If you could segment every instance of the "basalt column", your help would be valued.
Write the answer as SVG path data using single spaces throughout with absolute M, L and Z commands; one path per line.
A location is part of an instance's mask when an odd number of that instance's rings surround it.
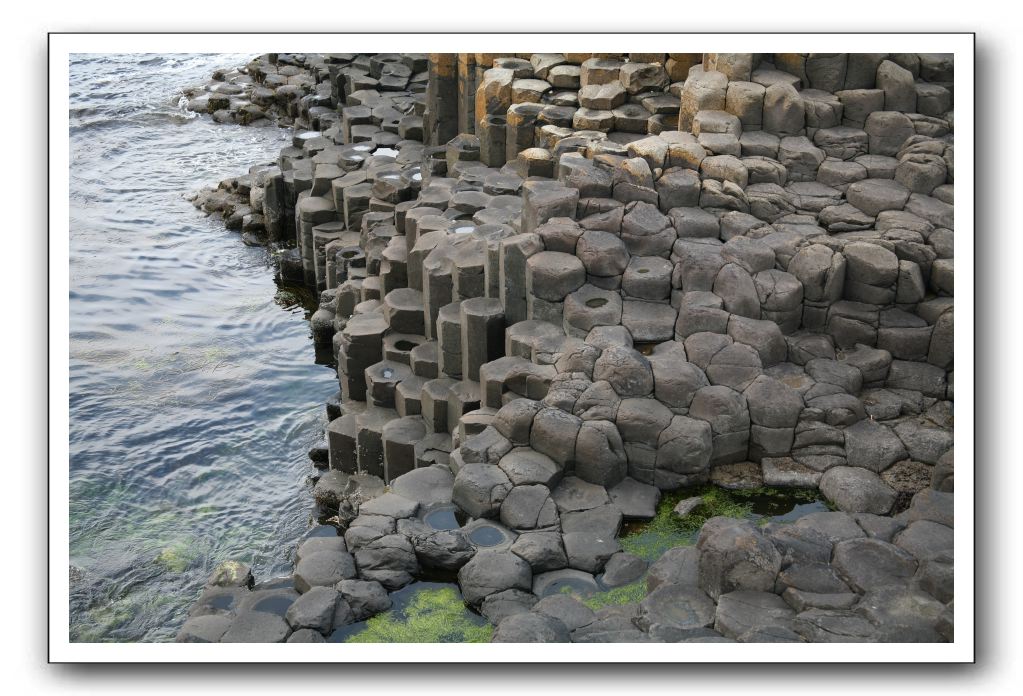
M 475 95 L 478 84 L 479 71 L 477 71 L 476 54 L 470 53 L 458 54 L 458 133 L 475 133 L 476 126 L 475 121 Z
M 427 91 L 427 106 L 424 116 L 425 136 L 429 145 L 445 144 L 458 134 L 459 119 L 458 72 L 457 68 L 458 54 L 430 54 L 429 67 L 429 81 Z

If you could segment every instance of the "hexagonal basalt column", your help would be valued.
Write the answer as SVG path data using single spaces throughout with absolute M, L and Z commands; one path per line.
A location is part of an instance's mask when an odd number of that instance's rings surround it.
M 436 433 L 449 433 L 448 422 L 448 398 L 451 387 L 457 384 L 456 380 L 445 377 L 428 381 L 423 386 L 421 394 L 422 415 L 430 431 Z
M 426 342 L 425 337 L 421 335 L 410 334 L 390 333 L 384 338 L 383 347 L 385 361 L 388 360 L 411 366 L 411 351 L 420 345 Z
M 393 407 L 395 399 L 395 388 L 401 381 L 412 374 L 409 367 L 401 363 L 384 360 L 365 369 L 365 377 L 367 385 L 367 395 L 374 405 L 380 406 Z
M 413 372 L 417 376 L 426 379 L 430 379 L 437 378 L 440 373 L 438 353 L 439 350 L 437 341 L 426 341 L 411 349 L 409 354 L 410 362 Z
M 447 431 L 453 433 L 458 425 L 462 415 L 479 409 L 481 405 L 481 388 L 478 382 L 467 380 L 462 380 L 452 384 L 448 391 Z
M 604 290 L 586 283 L 580 289 L 566 296 L 564 310 L 564 329 L 568 335 L 584 338 L 594 326 L 613 326 L 621 324 L 622 316 L 622 297 L 617 291 Z
M 341 374 L 347 383 L 345 393 L 346 397 L 364 401 L 366 394 L 365 369 L 382 359 L 382 340 L 389 327 L 383 315 L 379 311 L 353 316 L 348 322 L 341 334 L 343 356 L 340 362 Z
M 537 120 L 544 107 L 540 104 L 524 103 L 512 105 L 506 112 L 505 142 L 506 152 L 506 161 L 513 161 L 522 150 L 533 147 Z
M 390 482 L 395 478 L 414 469 L 416 465 L 415 444 L 424 438 L 427 432 L 426 424 L 420 416 L 407 416 L 389 422 L 384 427 L 382 433 L 384 452 L 384 482 Z
M 543 244 L 538 234 L 520 234 L 502 240 L 500 246 L 500 300 L 505 309 L 507 323 L 510 325 L 527 319 L 526 267 L 528 258 L 543 250 Z
M 670 294 L 673 264 L 665 259 L 658 257 L 632 257 L 622 279 L 622 290 L 627 296 L 638 299 L 658 301 L 667 300 Z
M 398 417 L 396 411 L 390 408 L 370 406 L 356 417 L 357 429 L 357 450 L 358 467 L 360 472 L 383 478 L 385 473 L 384 466 L 383 431 L 386 424 Z
M 356 453 L 357 445 L 357 414 L 347 414 L 331 421 L 327 428 L 328 452 L 330 467 L 347 473 L 355 473 L 358 469 Z
M 449 376 L 458 378 L 462 375 L 462 319 L 460 302 L 452 302 L 440 308 L 437 319 L 437 357 L 440 371 Z
M 564 298 L 584 284 L 586 279 L 585 269 L 579 258 L 574 255 L 561 252 L 545 252 L 532 255 L 527 262 L 526 282 L 527 288 L 527 313 L 530 319 L 548 321 L 557 325 L 562 322 Z
M 388 292 L 383 301 L 384 314 L 392 330 L 398 333 L 424 335 L 425 330 L 422 292 L 409 288 L 400 288 Z
M 532 188 L 524 188 L 524 204 L 522 216 L 522 233 L 535 232 L 540 225 L 554 217 L 575 217 L 579 198 L 579 190 L 554 183 L 538 185 Z
M 498 299 L 474 298 L 460 303 L 460 333 L 462 368 L 461 373 L 466 378 L 476 381 L 480 379 L 480 365 L 502 356 L 503 352 L 505 321 L 504 309 Z

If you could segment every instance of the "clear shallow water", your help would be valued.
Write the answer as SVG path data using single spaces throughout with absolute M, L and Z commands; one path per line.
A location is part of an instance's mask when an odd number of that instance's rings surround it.
M 258 579 L 290 571 L 286 552 L 309 525 L 307 448 L 320 438 L 324 418 L 323 401 L 338 388 L 332 370 L 314 364 L 306 310 L 278 293 L 269 252 L 246 246 L 218 220 L 204 217 L 183 196 L 273 158 L 290 137 L 285 129 L 221 125 L 186 113 L 179 104 L 182 88 L 203 83 L 215 68 L 242 65 L 249 55 L 93 55 L 73 57 L 70 68 L 70 448 L 71 640 L 156 641 L 172 639 L 210 571 L 222 560 L 239 557 L 252 563 Z

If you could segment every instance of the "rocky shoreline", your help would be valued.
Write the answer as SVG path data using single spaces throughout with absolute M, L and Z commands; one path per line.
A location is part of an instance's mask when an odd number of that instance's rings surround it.
M 317 525 L 295 551 L 294 575 L 257 584 L 244 564 L 218 567 L 177 638 L 179 642 L 324 642 L 336 631 L 389 610 L 391 593 L 422 579 L 457 581 L 462 600 L 493 624 L 493 642 L 938 642 L 953 638 L 953 68 L 950 55 L 918 54 L 270 54 L 191 93 L 188 107 L 226 123 L 293 126 L 293 142 L 277 160 L 198 195 L 195 204 L 243 233 L 244 242 L 280 248 L 280 277 L 322 293 L 311 323 L 317 349 L 337 361 L 340 391 L 328 404 L 325 443 L 313 451 Z M 781 522 L 715 515 L 702 524 L 695 541 L 646 560 L 622 548 L 623 531 L 664 515 L 662 493 L 709 483 L 728 489 L 778 487 L 817 491 L 832 506 Z M 623 602 L 592 609 L 586 596 L 628 586 Z M 695 513 L 699 499 L 678 503 L 678 519 Z

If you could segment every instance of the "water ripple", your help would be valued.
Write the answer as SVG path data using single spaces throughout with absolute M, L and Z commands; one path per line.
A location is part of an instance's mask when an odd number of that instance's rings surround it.
M 262 577 L 287 571 L 287 550 L 308 524 L 308 464 L 304 452 L 322 433 L 324 400 L 338 387 L 333 373 L 315 364 L 302 309 L 278 307 L 268 252 L 239 244 L 238 236 L 195 211 L 183 196 L 261 161 L 271 162 L 289 134 L 276 128 L 246 129 L 196 118 L 181 109 L 181 88 L 202 82 L 215 68 L 243 64 L 250 55 L 145 55 L 72 56 L 70 119 L 71 174 L 70 406 L 71 566 L 77 569 L 71 597 L 71 639 L 89 641 L 171 640 L 209 572 L 222 559 L 238 556 L 249 560 Z

